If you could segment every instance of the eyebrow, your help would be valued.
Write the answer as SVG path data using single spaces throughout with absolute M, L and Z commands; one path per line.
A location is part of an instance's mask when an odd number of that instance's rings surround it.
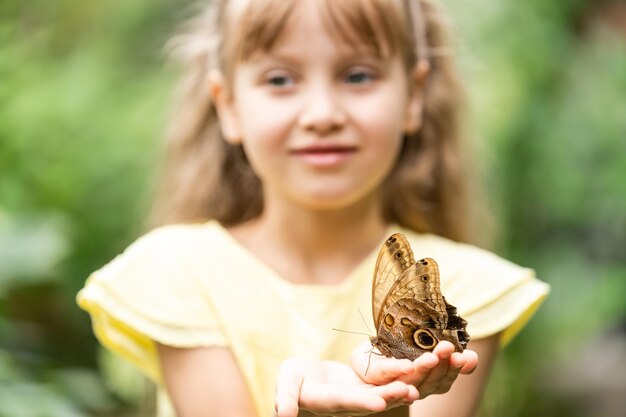
M 298 52 L 276 50 L 279 48 L 273 48 L 266 51 L 262 50 L 258 50 L 249 57 L 246 61 L 253 62 L 258 62 L 265 59 L 268 59 L 280 61 L 287 63 L 296 63 L 301 60 Z M 380 54 L 373 48 L 366 46 L 362 48 L 350 48 L 344 52 L 339 52 L 337 55 L 337 61 L 343 61 L 360 60 L 364 59 L 378 61 L 385 61 L 390 57 L 383 56 Z

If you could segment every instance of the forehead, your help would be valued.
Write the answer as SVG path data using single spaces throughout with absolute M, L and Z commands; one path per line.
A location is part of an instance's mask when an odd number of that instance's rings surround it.
M 228 23 L 223 50 L 223 62 L 228 66 L 240 61 L 246 60 L 258 51 L 269 52 L 281 38 L 300 28 L 302 21 L 312 14 L 322 22 L 323 30 L 336 40 L 337 46 L 348 47 L 352 49 L 367 49 L 384 58 L 399 51 L 404 53 L 406 59 L 410 61 L 411 43 L 401 0 L 231 0 L 228 5 L 227 16 Z M 315 32 L 308 35 L 315 36 Z

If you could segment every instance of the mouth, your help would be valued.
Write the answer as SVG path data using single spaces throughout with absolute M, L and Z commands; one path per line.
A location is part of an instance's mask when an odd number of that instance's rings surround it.
M 317 145 L 304 147 L 291 150 L 289 153 L 303 161 L 310 166 L 321 168 L 331 168 L 342 164 L 359 150 L 356 146 L 324 144 L 326 145 Z

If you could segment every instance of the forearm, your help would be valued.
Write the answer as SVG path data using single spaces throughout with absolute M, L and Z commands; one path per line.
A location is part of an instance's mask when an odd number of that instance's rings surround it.
M 487 338 L 471 342 L 468 347 L 478 353 L 479 365 L 471 375 L 463 375 L 458 378 L 447 393 L 439 395 L 432 395 L 424 399 L 416 401 L 410 408 L 410 417 L 471 417 L 475 416 L 490 375 L 498 351 L 499 335 L 495 335 Z
M 164 381 L 178 417 L 257 417 L 243 378 L 230 351 L 225 348 L 214 348 L 180 349 L 162 345 L 158 345 L 158 349 Z

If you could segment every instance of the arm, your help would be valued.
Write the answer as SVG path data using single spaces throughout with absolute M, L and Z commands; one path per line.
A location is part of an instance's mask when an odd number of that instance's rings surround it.
M 243 378 L 229 349 L 220 347 L 183 349 L 157 344 L 164 381 L 178 417 L 204 417 L 208 416 L 221 417 L 251 417 L 256 415 L 254 409 L 253 404 Z
M 475 415 L 497 354 L 499 341 L 499 334 L 487 338 L 471 342 L 469 347 L 477 353 L 480 360 L 479 365 L 471 375 L 465 375 L 457 380 L 446 394 L 440 395 L 432 395 L 422 400 L 414 402 L 410 409 L 410 417 L 426 416 L 431 417 L 449 417 L 453 416 L 464 417 L 470 417 Z

